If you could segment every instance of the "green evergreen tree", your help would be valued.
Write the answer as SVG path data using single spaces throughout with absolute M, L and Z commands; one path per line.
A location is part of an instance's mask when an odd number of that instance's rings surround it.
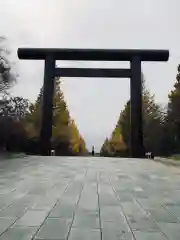
M 160 106 L 156 104 L 154 100 L 154 96 L 152 96 L 147 88 L 146 88 L 144 79 L 142 73 L 142 100 L 143 106 L 142 104 L 143 124 L 143 134 L 144 141 L 145 151 L 152 151 L 153 153 L 154 154 L 159 155 L 163 152 L 162 151 L 163 125 L 161 110 Z M 121 113 L 114 131 L 116 130 L 118 126 L 121 131 L 123 138 L 128 150 L 127 149 L 126 153 L 129 152 L 130 148 L 130 125 L 131 127 L 130 118 L 130 109 L 131 105 L 129 100 L 125 106 L 123 110 Z M 116 150 L 113 151 L 116 152 Z
M 180 110 L 179 112 L 180 106 L 180 65 L 178 65 L 177 71 L 176 81 L 174 85 L 174 88 L 169 95 L 168 112 L 167 120 L 166 124 L 166 128 L 168 135 L 169 140 L 169 144 L 171 147 L 171 152 L 173 153 L 180 152 Z
M 78 130 L 74 122 L 72 123 L 69 112 L 63 93 L 61 89 L 61 83 L 59 78 L 55 78 L 53 104 L 53 108 L 52 131 L 52 136 L 51 140 L 52 148 L 56 150 L 56 155 L 81 154 L 79 149 L 81 144 L 82 151 L 85 151 L 85 143 L 82 137 L 80 141 L 80 135 Z M 39 137 L 41 125 L 41 114 L 43 95 L 43 89 L 42 87 L 35 103 L 30 105 L 29 111 L 26 117 L 26 130 L 30 138 L 38 139 Z M 75 148 L 78 143 L 78 150 Z M 76 141 L 72 140 L 72 139 L 76 138 Z

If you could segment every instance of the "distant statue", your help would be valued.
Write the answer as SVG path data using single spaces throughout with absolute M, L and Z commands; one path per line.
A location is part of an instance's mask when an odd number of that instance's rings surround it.
M 95 154 L 94 145 L 92 148 L 92 156 L 96 155 Z

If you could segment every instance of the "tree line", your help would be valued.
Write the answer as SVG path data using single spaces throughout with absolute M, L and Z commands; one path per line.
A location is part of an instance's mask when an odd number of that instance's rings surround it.
M 170 92 L 168 96 L 168 102 L 167 107 L 164 108 L 160 105 L 156 103 L 154 97 L 145 85 L 145 81 L 142 73 L 142 92 L 143 124 L 143 134 L 144 148 L 145 152 L 152 152 L 156 156 L 169 156 L 180 153 L 180 88 L 180 64 L 177 69 L 177 74 L 175 82 L 174 87 Z M 100 156 L 118 156 L 122 157 L 131 155 L 130 154 L 130 101 L 129 99 L 120 113 L 117 123 L 110 137 L 105 139 L 100 151 Z
M 43 85 L 35 102 L 31 102 L 27 99 L 20 96 L 14 97 L 10 95 L 8 90 L 16 83 L 16 75 L 12 73 L 11 63 L 8 59 L 9 50 L 8 52 L 3 45 L 5 38 L 0 38 L 1 47 L 0 48 L 0 151 L 20 152 L 24 152 L 28 154 L 40 154 L 40 144 L 39 140 L 42 114 L 41 113 L 43 94 Z M 54 84 L 53 109 L 53 118 L 52 131 L 51 146 L 55 151 L 56 155 L 85 155 L 87 152 L 85 141 L 81 135 L 75 122 L 71 117 L 61 88 L 61 83 L 59 78 L 54 78 Z

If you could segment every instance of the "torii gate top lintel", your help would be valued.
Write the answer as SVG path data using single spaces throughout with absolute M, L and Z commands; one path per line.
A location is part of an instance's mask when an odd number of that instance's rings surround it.
M 147 49 L 141 50 L 143 49 L 81 49 L 53 48 L 19 48 L 18 51 L 18 55 L 19 59 L 24 59 L 41 60 L 45 59 L 49 55 L 53 56 L 55 60 L 70 60 L 93 61 L 131 61 L 134 56 L 138 56 L 139 57 L 141 61 L 167 61 L 169 57 L 169 51 L 167 50 L 161 50 Z

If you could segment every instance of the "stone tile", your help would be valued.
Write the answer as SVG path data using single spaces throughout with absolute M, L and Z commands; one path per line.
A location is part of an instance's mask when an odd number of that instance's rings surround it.
M 54 219 L 48 218 L 40 229 L 35 239 L 55 240 L 62 240 L 66 239 L 70 230 L 70 227 L 72 223 L 72 219 L 62 219 L 58 218 Z
M 10 206 L 11 205 L 13 201 L 9 196 L 3 195 L 0 194 L 0 211 L 6 207 Z
M 80 193 L 80 188 L 78 192 L 76 191 L 75 193 L 71 193 L 71 191 L 69 188 L 68 192 L 64 193 L 64 195 L 60 198 L 60 202 L 63 203 L 71 205 L 73 205 L 77 204 L 77 203 L 79 199 Z
M 180 206 L 169 206 L 165 208 L 169 211 L 167 212 L 169 212 L 174 216 L 179 219 L 180 222 Z
M 172 207 L 173 206 L 180 207 L 180 200 L 172 200 L 174 199 L 170 200 L 169 198 L 169 201 L 165 202 L 163 202 L 163 206 L 166 207 Z
M 133 216 L 131 217 L 127 217 L 129 224 L 132 230 L 137 231 L 145 231 L 149 232 L 150 231 L 156 231 L 154 232 L 158 231 L 158 228 L 156 224 L 149 219 L 144 217 L 145 218 L 140 218 Z
M 137 232 L 135 231 L 134 233 L 136 240 L 167 240 L 167 239 L 162 233 L 158 232 L 141 232 L 137 231 Z
M 2 235 L 0 236 L 0 240 L 31 240 L 33 235 L 34 235 L 37 229 L 38 228 L 17 228 L 13 227 L 11 228 Z
M 97 193 L 95 193 L 87 192 L 83 194 L 82 195 L 80 199 L 79 204 L 78 203 L 79 208 L 86 210 L 97 211 L 98 209 L 98 198 Z
M 138 202 L 139 202 L 143 209 L 148 210 L 158 209 L 162 207 L 161 204 L 162 204 L 162 200 L 157 198 L 153 198 L 149 197 L 148 199 L 137 198 Z
M 90 229 L 78 229 L 72 228 L 70 232 L 70 234 L 68 240 L 101 240 L 101 237 L 100 230 Z
M 80 183 L 82 182 L 77 182 L 73 181 L 70 186 L 68 186 L 67 190 L 64 195 L 65 196 L 74 197 L 72 196 L 76 197 L 74 196 L 79 196 L 82 184 Z
M 75 211 L 76 205 L 73 204 L 73 205 L 68 204 L 64 203 L 58 203 L 53 209 L 49 216 L 49 217 L 54 218 L 73 218 L 74 213 Z
M 127 221 L 123 219 L 119 219 L 116 221 L 111 221 L 101 220 L 101 225 L 102 229 L 113 231 L 125 231 L 125 233 L 128 229 L 128 226 L 126 222 Z
M 148 199 L 149 193 L 150 192 L 144 191 L 135 191 L 134 194 L 135 197 L 138 198 Z
M 30 210 L 26 212 L 16 223 L 17 226 L 25 226 L 29 227 L 40 226 L 43 222 L 45 219 L 47 215 L 47 211 L 32 211 Z
M 128 228 L 127 222 L 121 211 L 119 207 L 111 207 L 107 206 L 109 207 L 102 207 L 100 210 L 101 219 L 101 223 L 102 229 L 107 231 L 108 230 L 116 232 L 121 230 L 122 231 L 127 232 Z
M 112 222 L 118 222 L 116 221 L 120 220 L 124 221 L 124 218 L 121 211 L 120 207 L 112 206 L 107 206 L 105 207 L 100 207 L 100 215 L 102 220 Z
M 100 194 L 99 199 L 100 197 L 100 205 L 103 206 L 119 206 L 120 203 L 119 202 L 115 197 L 116 196 L 109 196 L 105 194 Z
M 102 240 L 134 240 L 132 233 L 130 231 L 120 230 L 105 229 L 105 231 L 103 228 L 102 233 Z
M 122 204 L 121 202 L 122 209 L 124 213 L 126 216 L 132 218 L 130 217 L 142 218 L 146 217 L 146 214 L 136 202 L 123 202 Z
M 16 218 L 0 218 L 0 234 L 1 234 L 6 230 L 15 222 Z
M 133 196 L 132 198 L 132 194 L 131 194 L 126 190 L 127 191 L 116 190 L 116 194 L 118 197 L 120 202 L 132 202 Z
M 172 223 L 158 223 L 158 225 L 163 233 L 170 239 L 168 240 L 179 240 L 180 238 L 180 224 Z
M 23 206 L 18 206 L 17 204 L 13 204 L 15 205 L 12 205 L 4 209 L 5 210 L 0 211 L 0 217 L 20 217 L 24 212 L 25 214 L 25 212 L 27 208 Z
M 149 216 L 153 218 L 156 222 L 164 222 L 171 223 L 175 223 L 177 222 L 177 218 L 176 218 L 172 215 L 168 213 L 165 209 L 161 208 L 153 210 L 149 210 Z
M 72 226 L 73 228 L 86 229 L 96 229 L 100 228 L 99 221 L 99 213 L 95 211 L 77 211 L 75 215 L 74 221 Z
M 57 199 L 55 198 L 46 197 L 44 198 L 45 197 L 40 197 L 34 204 L 32 208 L 32 209 L 41 210 L 48 210 L 53 209 L 54 206 L 57 201 Z
M 133 198 L 131 194 L 118 194 L 120 199 L 120 202 L 123 202 L 121 203 L 126 202 L 132 202 L 133 200 Z

